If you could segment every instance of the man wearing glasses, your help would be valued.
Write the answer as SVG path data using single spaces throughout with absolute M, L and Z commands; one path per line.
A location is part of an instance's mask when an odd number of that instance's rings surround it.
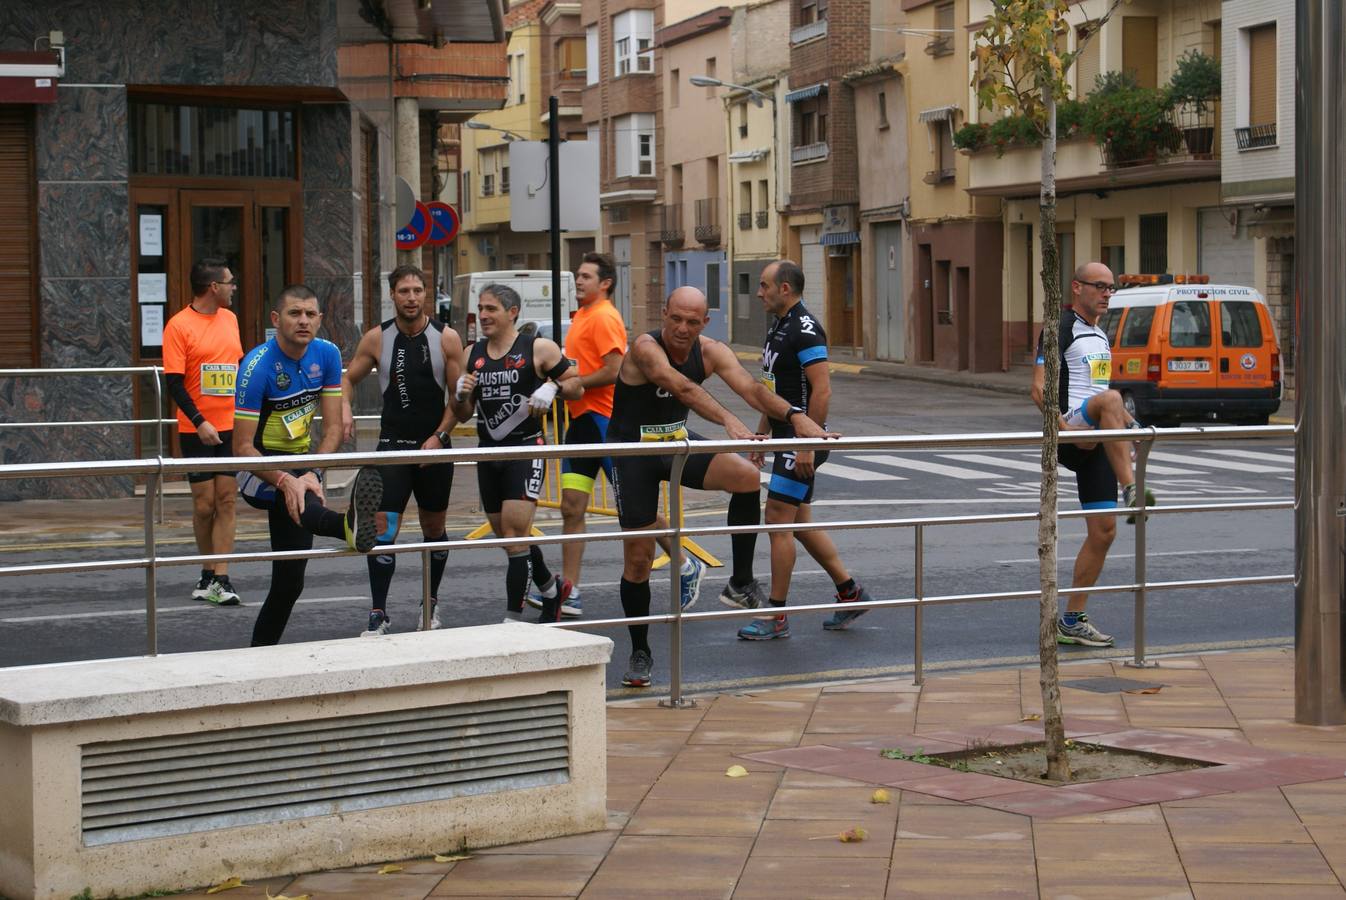
M 194 297 L 165 326 L 163 338 L 164 369 L 168 390 L 178 407 L 179 443 L 183 458 L 230 457 L 237 366 L 243 355 L 237 318 L 230 309 L 238 285 L 224 260 L 204 258 L 193 265 L 189 276 Z M 188 477 L 193 500 L 193 529 L 200 554 L 231 554 L 234 545 L 236 480 L 234 473 L 192 473 Z M 225 606 L 239 605 L 240 599 L 229 580 L 225 561 L 204 566 L 191 598 Z
M 1110 341 L 1098 324 L 1115 290 L 1113 272 L 1100 262 L 1088 262 L 1074 270 L 1072 282 L 1072 306 L 1062 311 L 1059 342 L 1060 370 L 1058 396 L 1063 429 L 1134 429 L 1140 425 L 1126 411 L 1119 392 L 1109 389 L 1111 370 Z M 1129 443 L 1111 442 L 1102 444 L 1060 444 L 1059 462 L 1076 474 L 1078 497 L 1084 510 L 1117 508 L 1117 486 L 1121 483 L 1124 506 L 1137 506 L 1136 488 Z M 1087 536 L 1076 558 L 1071 587 L 1090 587 L 1096 583 L 1117 529 L 1113 515 L 1086 516 Z M 1085 614 L 1088 592 L 1070 593 L 1066 609 L 1057 622 L 1058 643 L 1102 647 L 1113 645 L 1113 637 L 1098 630 Z M 1045 381 L 1044 355 L 1040 336 L 1031 394 L 1036 404 L 1042 409 Z M 1147 491 L 1147 505 L 1154 504 L 1153 495 Z

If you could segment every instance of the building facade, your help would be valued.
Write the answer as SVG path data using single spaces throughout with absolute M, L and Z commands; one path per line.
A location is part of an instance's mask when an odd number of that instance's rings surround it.
M 357 0 L 247 0 L 226 6 L 201 0 L 173 5 L 73 1 L 7 3 L 0 10 L 0 52 L 29 54 L 36 43 L 59 68 L 46 96 L 34 98 L 0 65 L 0 202 L 11 214 L 0 255 L 0 310 L 7 336 L 1 365 L 52 368 L 154 365 L 161 361 L 162 323 L 191 299 L 187 276 L 193 260 L 207 255 L 226 258 L 240 284 L 235 304 L 245 349 L 267 338 L 269 301 L 288 283 L 304 281 L 318 294 L 324 310 L 323 334 L 349 352 L 384 292 L 370 290 L 393 265 L 394 189 L 396 147 L 394 42 L 499 41 L 500 19 L 490 14 L 491 0 L 434 13 L 361 19 Z M 0 401 L 0 417 L 12 421 L 156 417 L 150 386 L 111 376 L 12 380 Z M 113 427 L 8 430 L 0 436 L 6 462 L 125 458 L 155 450 L 150 430 Z M 25 496 L 118 496 L 131 490 L 129 479 L 39 481 L 21 488 Z

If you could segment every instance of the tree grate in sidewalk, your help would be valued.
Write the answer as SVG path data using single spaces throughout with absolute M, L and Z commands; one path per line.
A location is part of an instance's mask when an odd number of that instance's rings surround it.
M 1088 678 L 1062 682 L 1062 687 L 1066 687 L 1098 693 L 1106 693 L 1149 690 L 1165 687 L 1162 683 L 1143 682 L 1130 679 L 1109 676 Z

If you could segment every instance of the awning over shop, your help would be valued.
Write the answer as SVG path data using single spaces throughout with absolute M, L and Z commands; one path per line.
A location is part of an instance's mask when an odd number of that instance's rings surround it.
M 755 149 L 735 151 L 728 155 L 728 161 L 736 163 L 748 163 L 761 161 L 766 158 L 769 153 L 769 148 L 755 148 Z
M 918 114 L 918 121 L 922 123 L 928 123 L 940 121 L 951 121 L 960 108 L 954 104 L 923 110 Z
M 786 103 L 794 103 L 815 98 L 826 92 L 827 88 L 827 83 L 819 83 L 792 91 L 786 93 L 784 99 Z
M 53 51 L 24 51 L 0 53 L 0 103 L 26 104 L 55 102 L 58 80 L 63 71 L 59 56 Z
M 827 233 L 821 235 L 819 243 L 824 246 L 852 244 L 856 244 L 860 243 L 860 236 L 858 231 Z

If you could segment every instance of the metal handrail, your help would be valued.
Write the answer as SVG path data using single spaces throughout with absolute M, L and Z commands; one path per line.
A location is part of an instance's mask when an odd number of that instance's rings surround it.
M 190 471 L 255 471 L 277 468 L 312 468 L 541 458 L 668 455 L 674 457 L 669 481 L 670 509 L 680 510 L 682 469 L 691 453 L 827 449 L 837 452 L 1041 445 L 1040 432 L 738 441 L 690 441 L 507 447 L 196 459 L 121 460 L 0 466 L 0 479 L 137 474 L 155 483 L 146 493 L 145 554 L 135 559 L 0 567 L 0 577 L 135 568 L 146 569 L 147 654 L 157 654 L 156 574 L 158 567 L 357 555 L 336 547 L 306 550 L 159 557 L 156 550 L 152 497 L 164 476 Z M 668 536 L 675 551 L 669 569 L 670 613 L 638 617 L 551 623 L 548 627 L 596 628 L 643 623 L 670 624 L 670 695 L 664 705 L 683 706 L 692 703 L 682 696 L 682 622 L 760 616 L 760 610 L 721 610 L 683 614 L 680 602 L 681 541 L 684 536 L 912 527 L 915 533 L 914 596 L 856 603 L 854 609 L 914 608 L 914 677 L 918 684 L 923 678 L 923 608 L 928 605 L 1040 598 L 1039 590 L 924 596 L 924 531 L 929 527 L 1035 521 L 1038 510 L 1028 512 L 731 526 L 685 526 L 677 514 L 666 529 L 600 531 L 529 538 L 540 545 Z M 1146 590 L 1292 583 L 1292 574 L 1160 582 L 1146 581 L 1145 521 L 1149 515 L 1287 509 L 1294 503 L 1287 499 L 1148 507 L 1136 520 L 1136 578 L 1128 584 L 1090 586 L 1089 593 L 1134 593 L 1137 638 L 1132 665 L 1144 666 Z M 1194 439 L 1235 440 L 1293 436 L 1291 425 L 1061 432 L 1061 443 L 1140 442 L 1135 467 L 1139 497 L 1144 497 L 1144 479 L 1149 453 L 1155 443 Z M 381 545 L 380 553 L 420 553 L 426 573 L 434 550 L 502 547 L 517 544 L 518 537 Z M 1132 514 L 1133 508 L 1110 510 L 1071 510 L 1058 512 L 1058 518 Z M 790 606 L 791 612 L 835 611 L 835 603 Z M 422 577 L 424 627 L 430 615 L 428 573 Z

